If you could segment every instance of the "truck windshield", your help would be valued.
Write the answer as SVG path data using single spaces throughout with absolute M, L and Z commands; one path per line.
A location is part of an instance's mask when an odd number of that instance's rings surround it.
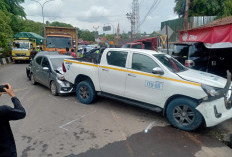
M 164 65 L 171 71 L 175 73 L 182 72 L 187 70 L 189 70 L 185 67 L 180 63 L 176 60 L 170 56 L 165 54 L 155 54 L 154 56 Z
M 47 37 L 46 46 L 48 48 L 71 48 L 71 38 L 69 37 L 59 37 L 53 36 L 49 36 Z
M 29 50 L 29 42 L 14 42 L 13 45 L 13 50 L 23 50 L 21 49 L 25 50 Z
M 174 51 L 172 55 L 176 57 L 187 58 L 188 56 L 189 49 L 189 45 L 179 44 L 175 45 L 174 46 Z

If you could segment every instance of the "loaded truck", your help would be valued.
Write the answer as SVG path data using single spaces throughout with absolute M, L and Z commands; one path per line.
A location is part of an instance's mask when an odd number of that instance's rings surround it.
M 122 48 L 127 48 L 142 49 L 153 50 L 157 50 L 159 43 L 159 37 L 153 37 L 151 38 L 141 39 L 133 42 L 127 43 L 122 46 Z
M 45 39 L 41 36 L 35 33 L 29 32 L 21 32 L 14 35 L 13 47 L 12 48 L 12 59 L 16 62 L 24 60 L 30 60 L 30 52 L 32 51 L 33 47 L 36 48 L 38 46 L 43 48 L 44 46 Z
M 118 101 L 122 101 L 126 103 L 158 112 L 162 112 L 167 118 L 172 125 L 180 129 L 187 131 L 195 130 L 203 124 L 208 127 L 214 126 L 228 119 L 232 119 L 232 108 L 231 73 L 227 71 L 227 80 L 221 77 L 208 73 L 190 69 L 185 67 L 169 55 L 155 51 L 138 49 L 131 49 L 116 48 L 112 49 L 105 49 L 103 53 L 99 56 L 88 61 L 83 58 L 71 59 L 65 59 L 63 65 L 64 76 L 66 80 L 75 85 L 77 97 L 82 104 L 91 104 L 97 96 L 107 97 Z
M 66 48 L 69 48 L 69 50 L 74 49 L 74 52 L 76 52 L 78 44 L 78 36 L 77 31 L 75 28 L 57 27 L 51 26 L 47 26 L 46 28 L 45 26 L 46 38 L 45 51 L 58 51 L 63 54 L 64 53 L 66 52 Z

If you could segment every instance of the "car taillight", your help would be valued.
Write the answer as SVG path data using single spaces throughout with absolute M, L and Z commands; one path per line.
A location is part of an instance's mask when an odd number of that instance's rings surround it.
M 62 64 L 62 68 L 63 72 L 66 72 L 66 67 L 65 69 L 64 61 Z
M 195 65 L 194 61 L 190 60 L 185 60 L 185 66 L 191 68 Z

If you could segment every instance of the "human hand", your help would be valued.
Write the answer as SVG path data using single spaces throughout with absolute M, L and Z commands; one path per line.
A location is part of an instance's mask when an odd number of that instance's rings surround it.
M 14 94 L 12 86 L 8 83 L 3 85 L 7 85 L 8 86 L 8 90 L 7 88 L 4 88 L 4 89 L 8 95 L 12 98 L 13 97 L 15 97 L 15 94 Z

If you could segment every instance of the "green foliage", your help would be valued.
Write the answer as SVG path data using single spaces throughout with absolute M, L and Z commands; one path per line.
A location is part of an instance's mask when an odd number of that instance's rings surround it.
M 220 17 L 231 16 L 232 14 L 232 1 L 230 0 L 191 0 L 190 8 L 189 12 L 189 16 L 216 16 Z M 176 5 L 173 11 L 181 17 L 184 16 L 185 10 L 185 6 L 186 0 L 175 0 Z
M 120 35 L 121 39 L 129 39 L 129 35 L 127 33 L 123 33 Z
M 10 22 L 9 24 L 10 18 L 7 16 L 6 16 L 4 12 L 0 10 L 0 29 L 1 27 L 0 32 L 0 46 L 1 50 L 6 51 L 8 48 L 8 43 L 12 41 L 13 37 L 11 36 L 13 36 L 13 32 L 10 26 Z
M 81 38 L 85 41 L 95 41 L 95 34 L 94 33 L 87 30 L 83 30 L 80 35 L 80 39 Z
M 115 37 L 115 35 L 113 34 L 109 34 L 105 35 L 105 36 L 108 41 L 114 41 Z

